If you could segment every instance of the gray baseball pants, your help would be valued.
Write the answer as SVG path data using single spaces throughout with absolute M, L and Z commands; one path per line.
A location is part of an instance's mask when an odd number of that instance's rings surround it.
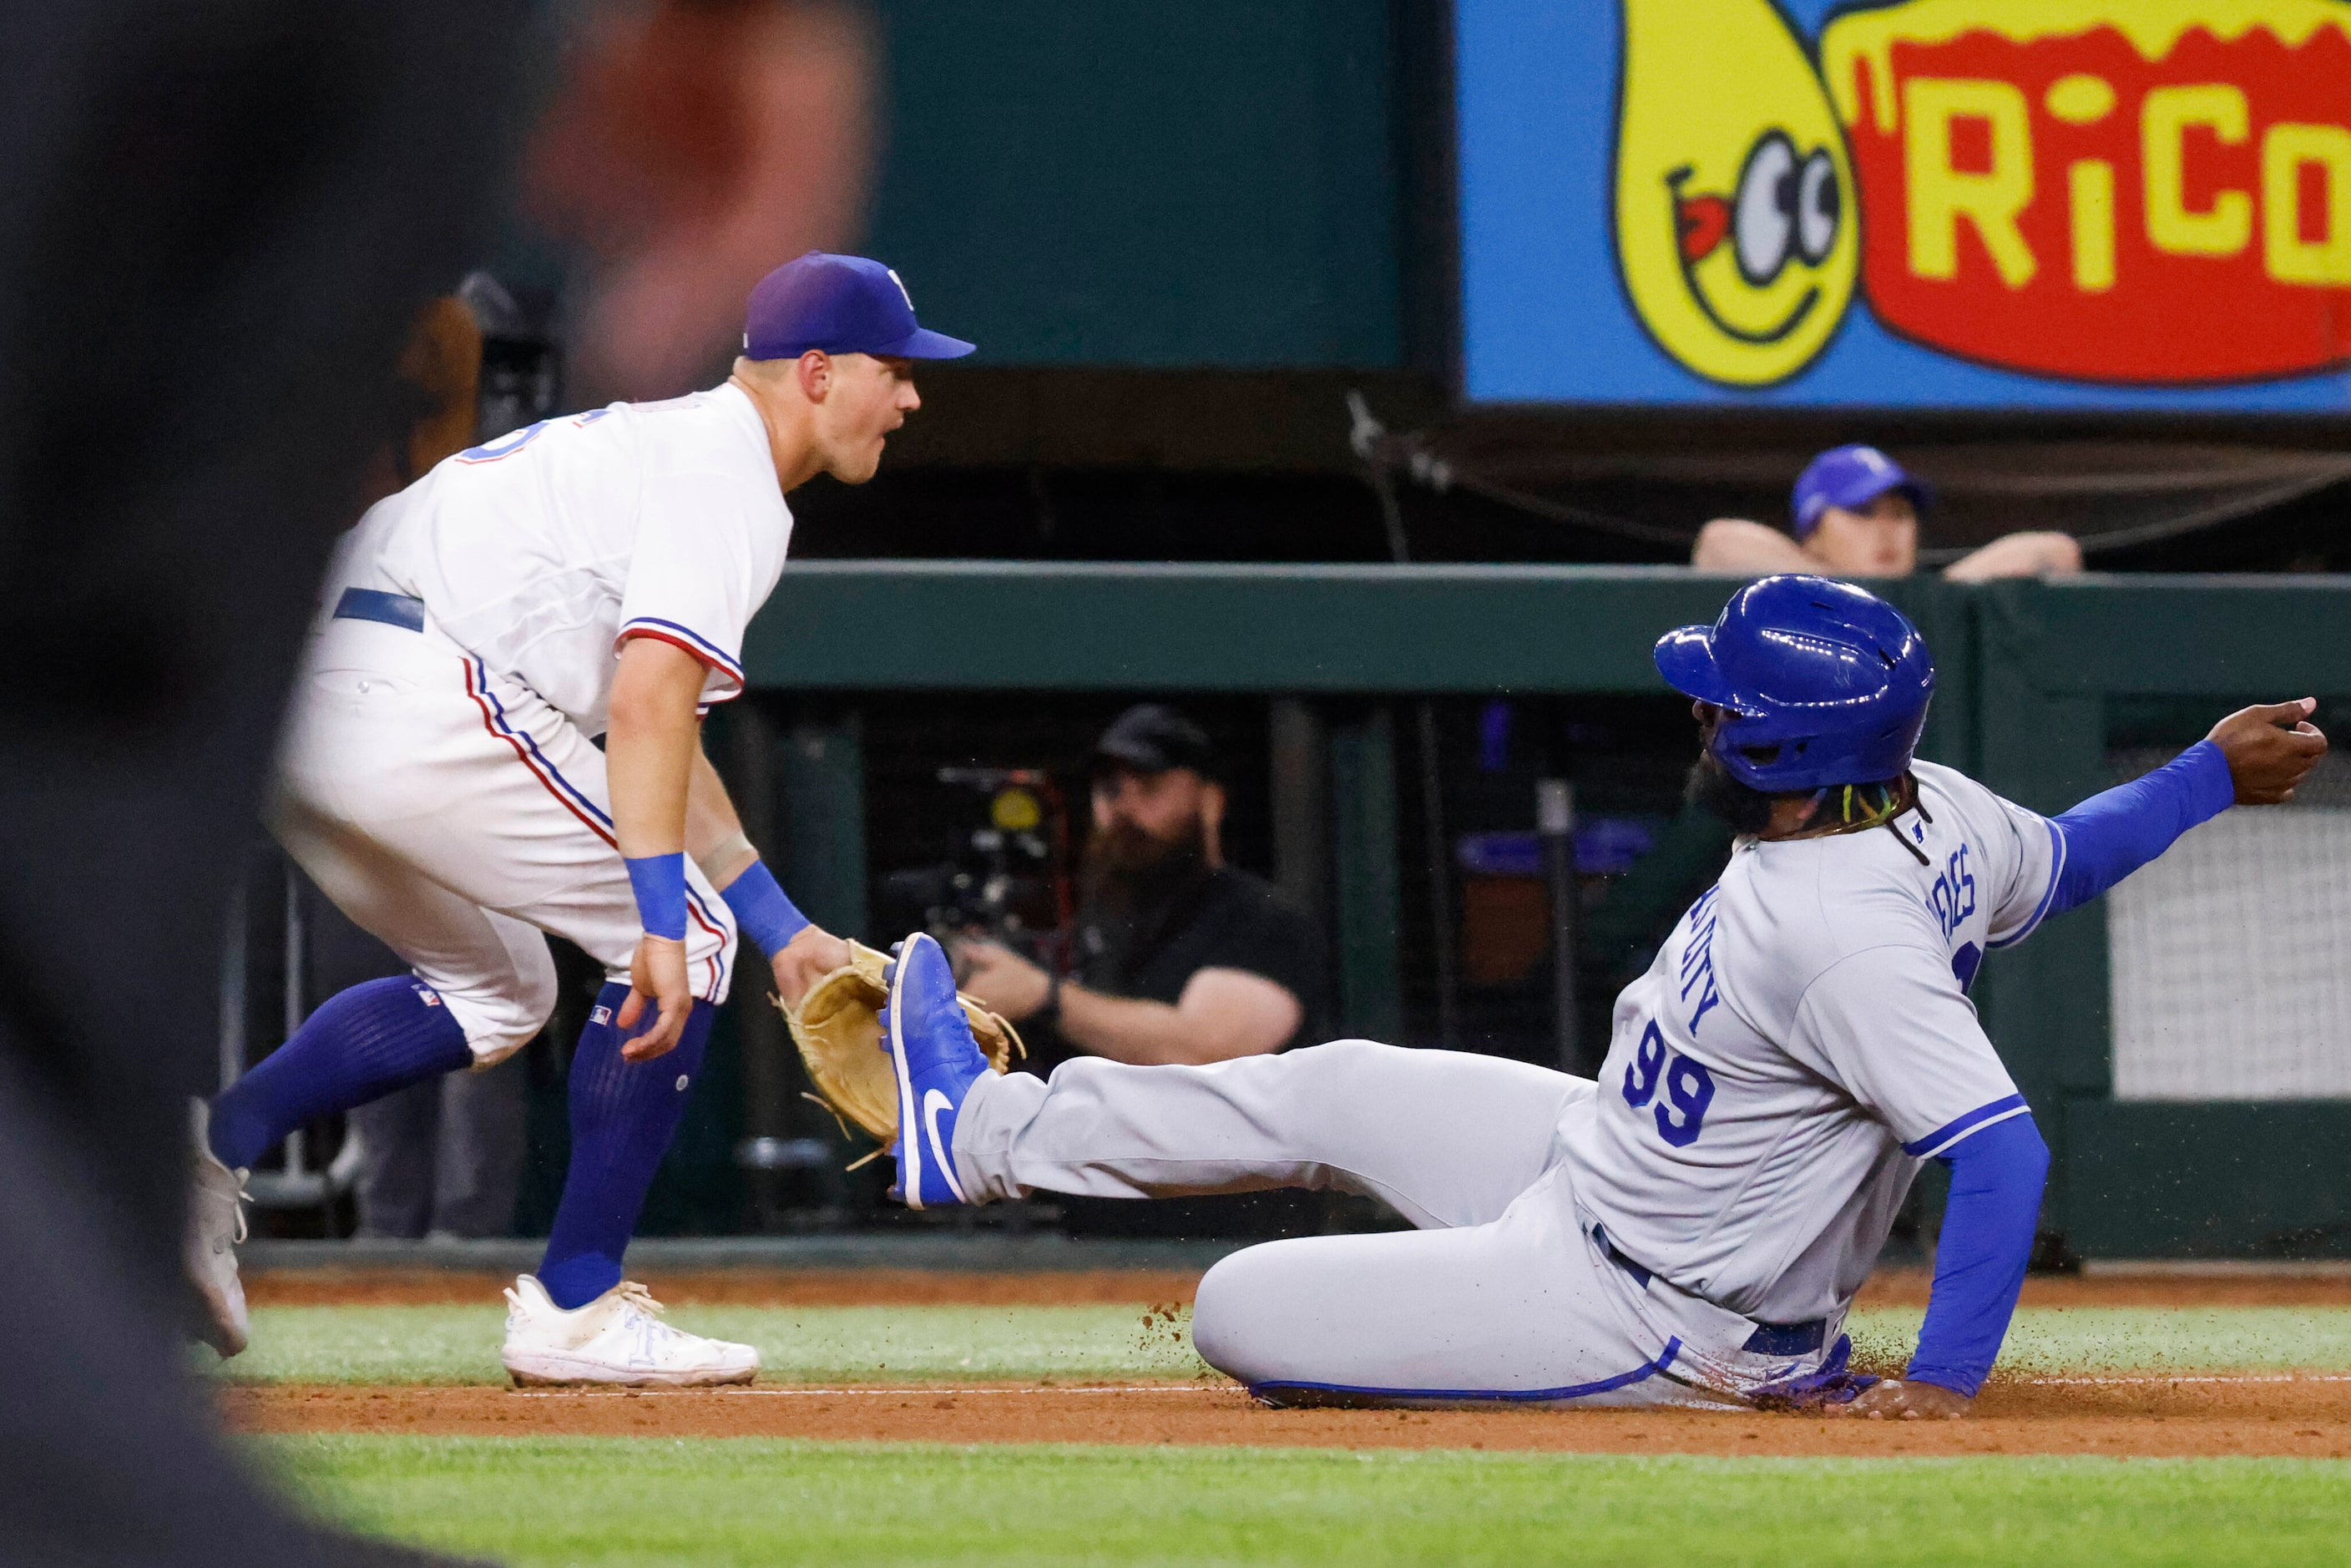
M 1023 1197 L 1037 1189 L 1082 1196 L 1144 1198 L 1299 1186 L 1379 1197 L 1420 1228 L 1411 1232 L 1301 1238 L 1250 1247 L 1218 1262 L 1200 1282 L 1193 1322 L 1194 1344 L 1207 1363 L 1270 1396 L 1435 1403 L 1488 1400 L 1598 1405 L 1720 1404 L 1789 1366 L 1767 1364 L 1740 1349 L 1755 1326 L 1742 1317 L 1611 1263 L 1577 1205 L 1557 1137 L 1560 1123 L 1594 1092 L 1593 1082 L 1506 1060 L 1352 1040 L 1200 1067 L 1135 1067 L 1087 1058 L 1063 1064 L 1051 1077 L 984 1075 L 959 1111 L 953 1149 L 962 1186 L 975 1203 Z

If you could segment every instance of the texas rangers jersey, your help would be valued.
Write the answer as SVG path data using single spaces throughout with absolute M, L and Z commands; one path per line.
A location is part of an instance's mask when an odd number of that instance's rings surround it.
M 1985 951 L 2022 941 L 2046 912 L 2064 852 L 2053 826 L 1950 768 L 1917 763 L 1918 805 L 1885 828 L 1792 841 L 1740 841 L 1719 881 L 1683 917 L 1649 970 L 1621 994 L 1597 1094 L 1570 1112 L 1562 1129 L 1577 1193 L 1619 1252 L 1680 1288 L 1760 1322 L 1796 1323 L 1840 1312 L 1865 1278 L 1919 1165 L 1979 1129 L 2028 1110 L 1980 1024 L 1967 992 Z
M 419 598 L 440 630 L 494 670 L 519 679 L 592 737 L 606 729 L 617 643 L 623 635 L 655 635 L 683 647 L 705 664 L 705 704 L 732 698 L 742 690 L 741 643 L 748 622 L 776 585 L 792 532 L 762 420 L 747 394 L 731 383 L 664 402 L 619 404 L 542 423 L 444 460 L 406 490 L 378 504 L 355 531 L 331 588 L 367 586 Z

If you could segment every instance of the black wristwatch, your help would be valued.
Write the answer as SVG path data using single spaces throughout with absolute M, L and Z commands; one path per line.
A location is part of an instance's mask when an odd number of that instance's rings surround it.
M 1061 1012 L 1062 978 L 1059 972 L 1048 967 L 1048 993 L 1043 1002 L 1030 1016 L 1029 1022 L 1058 1026 Z

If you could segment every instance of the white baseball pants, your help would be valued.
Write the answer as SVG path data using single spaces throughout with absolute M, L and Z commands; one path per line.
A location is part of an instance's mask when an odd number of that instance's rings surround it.
M 1745 1349 L 1758 1324 L 1609 1260 L 1560 1160 L 1557 1128 L 1594 1093 L 1593 1082 L 1506 1060 L 1352 1040 L 1200 1067 L 1133 1067 L 1089 1058 L 1067 1062 L 1046 1082 L 1027 1074 L 983 1075 L 959 1111 L 953 1154 L 965 1190 L 977 1201 L 1023 1197 L 1037 1189 L 1094 1197 L 1151 1197 L 1303 1186 L 1380 1197 L 1419 1228 L 1418 1231 L 1295 1239 L 1250 1247 L 1218 1262 L 1201 1281 L 1193 1321 L 1194 1344 L 1207 1362 L 1253 1387 L 1406 1403 L 1514 1402 L 1613 1406 L 1736 1404 L 1760 1385 L 1813 1369 L 1821 1353 L 1768 1357 Z
M 642 928 L 626 870 L 613 839 L 603 754 L 564 716 L 514 680 L 489 671 L 427 622 L 423 632 L 362 620 L 332 620 L 312 636 L 292 699 L 271 825 L 287 850 L 345 914 L 395 950 L 443 998 L 483 1066 L 509 1055 L 537 1035 L 555 1004 L 556 973 L 542 932 L 569 938 L 624 982 Z M 699 998 L 720 1003 L 728 994 L 736 933 L 731 911 L 689 859 L 688 976 Z

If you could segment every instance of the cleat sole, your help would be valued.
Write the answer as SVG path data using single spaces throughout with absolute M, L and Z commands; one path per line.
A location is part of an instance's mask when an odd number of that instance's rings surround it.
M 623 1371 L 600 1364 L 571 1361 L 568 1358 L 551 1356 L 533 1359 L 521 1364 L 508 1363 L 506 1369 L 516 1387 L 691 1388 L 748 1385 L 756 1379 L 759 1367 L 667 1372 Z

